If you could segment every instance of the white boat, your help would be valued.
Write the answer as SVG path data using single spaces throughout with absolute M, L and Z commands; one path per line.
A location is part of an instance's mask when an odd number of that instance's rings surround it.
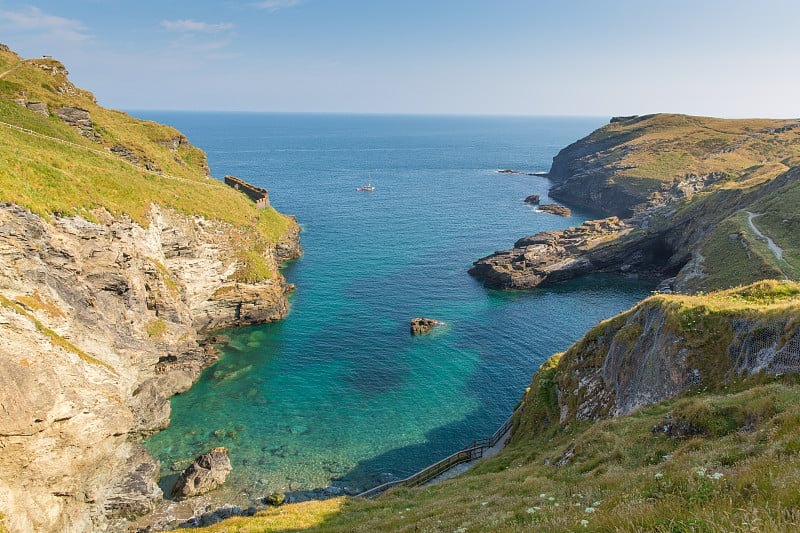
M 375 187 L 371 184 L 371 173 L 368 173 L 368 185 L 367 185 L 362 186 L 356 189 L 359 191 L 374 191 Z

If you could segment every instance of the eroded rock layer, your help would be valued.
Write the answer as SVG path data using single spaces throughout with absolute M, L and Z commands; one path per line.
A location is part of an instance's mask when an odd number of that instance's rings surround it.
M 296 224 L 292 224 L 285 241 L 264 252 L 273 276 L 254 284 L 230 280 L 239 262 L 234 244 L 235 228 L 223 222 L 181 214 L 153 205 L 146 227 L 98 209 L 89 220 L 77 217 L 45 219 L 14 204 L 0 205 L 0 327 L 0 378 L 5 385 L 0 390 L 0 507 L 12 531 L 115 531 L 123 527 L 124 521 L 149 511 L 163 495 L 155 483 L 159 467 L 136 439 L 167 427 L 170 413 L 169 397 L 190 387 L 202 369 L 216 359 L 205 345 L 204 335 L 216 329 L 280 319 L 286 314 L 288 286 L 278 272 L 279 262 L 299 255 Z

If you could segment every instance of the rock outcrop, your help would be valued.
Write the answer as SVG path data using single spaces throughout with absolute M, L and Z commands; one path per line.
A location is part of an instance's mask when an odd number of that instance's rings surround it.
M 570 209 L 564 206 L 556 204 L 544 204 L 539 206 L 539 210 L 543 212 L 565 217 L 569 217 L 572 213 Z
M 524 202 L 530 204 L 534 205 L 538 205 L 540 202 L 540 196 L 536 194 L 535 194 L 527 196 L 524 200 Z
M 591 273 L 610 272 L 647 274 L 653 276 L 665 275 L 675 269 L 660 252 L 661 243 L 655 238 L 635 234 L 632 226 L 614 217 L 586 222 L 580 226 L 564 230 L 548 231 L 517 240 L 512 250 L 499 251 L 475 261 L 468 273 L 482 280 L 485 286 L 498 289 L 526 289 L 567 280 Z
M 95 141 L 99 141 L 99 136 L 94 130 L 94 124 L 91 118 L 89 111 L 79 108 L 71 106 L 63 106 L 53 110 L 53 114 L 64 122 L 78 130 L 83 136 Z
M 182 214 L 152 205 L 146 227 L 99 209 L 92 213 L 92 220 L 54 215 L 48 220 L 15 205 L 0 205 L 0 378 L 0 429 L 0 509 L 12 531 L 98 531 L 122 529 L 125 520 L 150 510 L 162 495 L 155 482 L 159 470 L 148 452 L 135 441 L 167 426 L 170 412 L 169 397 L 187 389 L 215 356 L 204 347 L 203 336 L 213 329 L 281 318 L 285 314 L 288 286 L 279 274 L 254 284 L 229 279 L 239 260 L 236 253 L 237 231 L 226 223 Z M 265 258 L 275 274 L 280 261 L 300 251 L 296 242 L 284 245 L 282 255 L 268 248 Z M 295 225 L 287 238 L 298 238 Z
M 729 308 L 724 312 L 710 312 L 704 296 L 690 297 L 676 305 L 674 299 L 688 297 L 663 295 L 651 297 L 624 314 L 599 324 L 565 353 L 556 355 L 540 369 L 523 401 L 523 409 L 539 409 L 539 422 L 566 424 L 628 414 L 641 407 L 673 398 L 690 387 L 717 389 L 732 379 L 759 373 L 777 375 L 800 371 L 800 326 L 797 321 L 797 298 L 783 306 L 779 299 L 796 293 L 796 285 L 788 283 L 763 282 L 759 285 L 729 291 L 729 302 L 740 302 L 750 294 L 767 294 L 773 290 L 780 295 L 775 305 L 760 314 L 748 308 Z M 542 411 L 541 397 L 553 398 L 554 404 Z M 674 430 L 676 438 L 681 436 L 680 428 L 660 428 L 667 434 Z
M 179 499 L 186 498 L 206 493 L 222 485 L 225 481 L 232 468 L 229 457 L 229 451 L 223 447 L 217 447 L 198 457 L 180 474 L 172 490 L 171 496 Z
M 410 331 L 412 335 L 417 335 L 429 332 L 437 325 L 442 323 L 434 319 L 426 318 L 413 318 L 410 322 Z

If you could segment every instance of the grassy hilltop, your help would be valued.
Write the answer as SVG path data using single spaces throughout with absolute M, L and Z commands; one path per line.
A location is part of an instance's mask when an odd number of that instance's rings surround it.
M 185 214 L 201 216 L 230 223 L 241 233 L 243 267 L 239 276 L 250 281 L 273 275 L 259 259 L 265 247 L 280 239 L 293 222 L 270 208 L 259 210 L 242 194 L 209 177 L 205 153 L 190 144 L 178 130 L 169 126 L 134 118 L 120 111 L 110 110 L 98 105 L 92 94 L 70 84 L 62 64 L 52 59 L 23 59 L 7 49 L 0 50 L 0 121 L 27 129 L 41 136 L 0 125 L 0 200 L 18 204 L 46 217 L 79 215 L 91 220 L 96 218 L 95 210 L 103 208 L 116 217 L 123 214 L 146 227 L 150 205 L 154 203 Z M 64 106 L 89 111 L 92 125 L 82 131 L 54 116 L 54 111 Z M 26 103 L 42 102 L 47 105 L 50 116 L 45 116 L 14 101 Z
M 750 187 L 770 180 L 800 164 L 800 120 L 758 119 L 724 119 L 674 114 L 654 114 L 641 116 L 615 118 L 608 124 L 562 150 L 555 158 L 549 174 L 556 182 L 553 193 L 614 214 L 629 215 L 635 206 L 662 199 L 676 183 L 706 176 L 712 176 L 704 185 L 717 182 L 726 187 Z M 624 202 L 615 201 L 611 196 L 624 197 Z M 600 194 L 591 197 L 590 192 Z

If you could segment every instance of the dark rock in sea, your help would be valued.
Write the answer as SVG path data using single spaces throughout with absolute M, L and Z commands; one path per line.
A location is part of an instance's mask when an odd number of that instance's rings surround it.
M 526 197 L 524 200 L 525 203 L 536 205 L 540 203 L 540 196 L 535 194 Z
M 190 466 L 180 474 L 172 491 L 172 496 L 180 499 L 194 496 L 208 492 L 223 484 L 232 469 L 228 450 L 223 447 L 217 447 L 196 458 Z
M 264 502 L 270 505 L 279 506 L 283 504 L 286 500 L 286 494 L 279 492 L 275 492 L 264 498 Z
M 434 319 L 424 318 L 413 318 L 410 323 L 410 330 L 413 335 L 423 334 L 431 331 L 437 324 L 441 324 L 442 323 Z
M 539 206 L 539 209 L 544 212 L 557 215 L 566 217 L 571 215 L 571 210 L 567 207 L 556 204 L 545 204 Z

